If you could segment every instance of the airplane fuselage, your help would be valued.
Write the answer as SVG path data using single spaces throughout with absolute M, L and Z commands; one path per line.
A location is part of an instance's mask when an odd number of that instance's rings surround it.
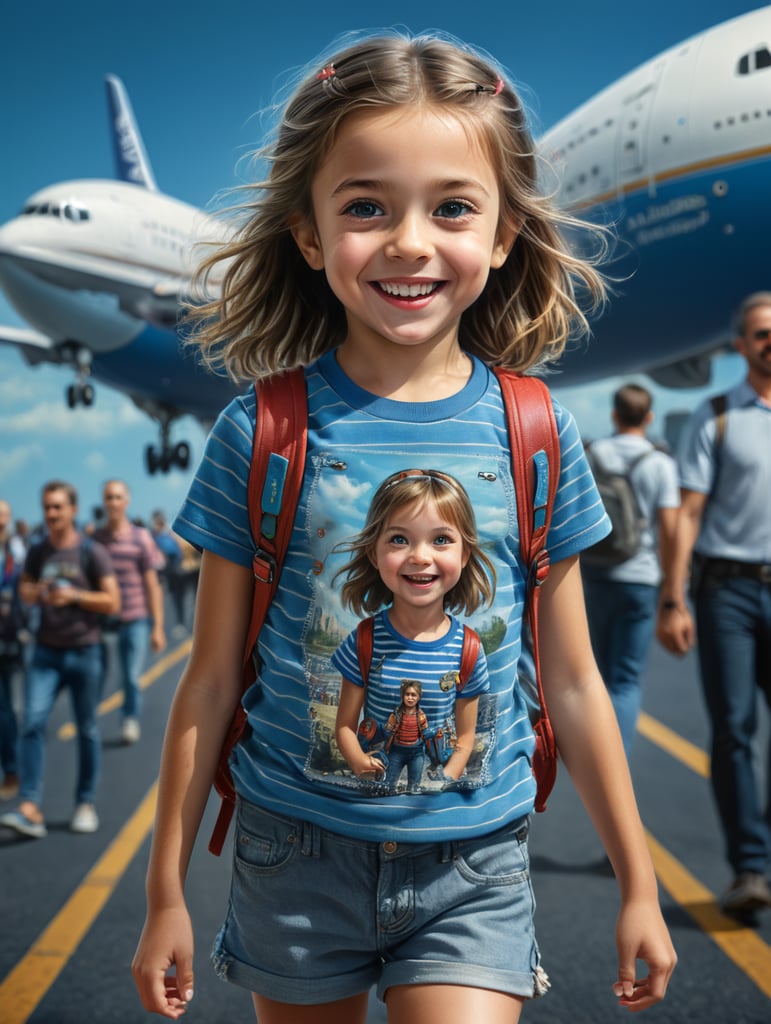
M 730 340 L 729 315 L 747 292 L 771 287 L 764 241 L 771 230 L 771 205 L 767 200 L 771 175 L 771 6 L 715 27 L 668 50 L 611 85 L 547 133 L 539 148 L 556 173 L 558 202 L 589 220 L 611 226 L 617 239 L 608 272 L 615 281 L 614 293 L 604 314 L 594 322 L 591 341 L 567 353 L 552 383 L 570 384 L 611 375 L 645 372 L 670 385 L 704 384 L 708 357 Z M 28 200 L 23 213 L 0 229 L 0 286 L 32 331 L 7 329 L 0 339 L 18 345 L 29 362 L 72 363 L 81 375 L 71 404 L 83 397 L 88 374 L 127 393 L 162 424 L 166 449 L 169 422 L 184 411 L 210 421 L 237 390 L 229 381 L 206 374 L 181 348 L 177 328 L 180 305 L 201 252 L 195 242 L 216 241 L 222 227 L 198 209 L 158 192 L 122 84 L 107 78 L 122 181 L 73 181 L 43 189 Z
M 559 201 L 589 219 L 613 226 L 618 239 L 608 273 L 617 280 L 614 299 L 594 327 L 592 343 L 565 357 L 564 376 L 572 382 L 609 374 L 657 370 L 667 379 L 666 367 L 711 352 L 730 341 L 730 314 L 747 293 L 771 287 L 765 237 L 771 225 L 771 208 L 766 200 L 771 182 L 771 8 L 764 8 L 709 30 L 665 52 L 613 84 L 549 132 L 542 141 L 541 151 L 553 162 L 560 181 Z

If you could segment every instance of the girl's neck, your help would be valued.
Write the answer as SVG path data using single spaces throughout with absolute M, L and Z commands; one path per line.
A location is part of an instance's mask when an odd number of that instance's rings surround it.
M 407 639 L 422 642 L 431 642 L 442 638 L 448 633 L 452 621 L 442 608 L 420 608 L 395 601 L 387 612 L 390 624 L 399 634 Z
M 455 395 L 465 387 L 472 374 L 472 362 L 456 342 L 450 347 L 443 345 L 430 348 L 419 346 L 412 348 L 405 346 L 369 346 L 349 341 L 341 345 L 337 352 L 337 361 L 341 368 L 356 385 L 373 394 L 396 401 L 413 402 L 439 401 Z

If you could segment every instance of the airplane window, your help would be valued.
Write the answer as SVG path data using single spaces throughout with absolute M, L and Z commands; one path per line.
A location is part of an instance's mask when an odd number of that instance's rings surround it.
M 755 55 L 756 59 L 756 69 L 759 70 L 771 67 L 771 53 L 768 48 L 764 48 L 757 50 Z
M 740 58 L 737 68 L 737 73 L 740 75 L 747 75 L 749 72 L 749 55 L 745 55 Z

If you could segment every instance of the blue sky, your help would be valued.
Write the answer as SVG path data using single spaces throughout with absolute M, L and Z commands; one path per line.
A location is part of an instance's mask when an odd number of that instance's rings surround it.
M 345 32 L 402 26 L 412 31 L 440 28 L 490 52 L 521 87 L 538 134 L 628 70 L 693 34 L 763 4 L 710 0 L 651 0 L 645 5 L 558 0 L 545 4 L 392 1 L 382 9 L 388 20 L 373 20 L 373 6 L 336 1 L 271 4 L 249 0 L 222 0 L 206 5 L 183 0 L 140 0 L 116 5 L 99 0 L 42 0 L 6 5 L 0 19 L 0 134 L 4 156 L 0 169 L 0 223 L 14 217 L 32 191 L 66 179 L 113 176 L 103 77 L 109 71 L 124 79 L 161 190 L 203 207 L 221 190 L 236 183 L 236 162 L 260 140 L 260 117 L 290 73 L 312 61 Z M 157 506 L 173 514 L 185 492 L 190 472 L 148 478 L 143 469 L 144 446 L 157 440 L 156 426 L 118 393 L 100 385 L 92 409 L 66 410 L 63 395 L 72 374 L 51 368 L 29 369 L 15 352 L 0 347 L 0 497 L 11 501 L 15 515 L 37 522 L 41 482 L 61 475 L 79 488 L 83 513 L 99 502 L 102 481 L 111 476 L 124 477 L 133 489 L 132 514 L 146 516 Z M 597 385 L 556 390 L 587 436 L 596 436 L 609 428 L 608 401 L 617 379 Z M 658 418 L 670 409 L 691 407 L 705 392 L 672 393 L 654 389 Z M 191 440 L 194 462 L 202 451 L 204 433 L 189 418 L 175 426 L 174 438 Z M 740 361 L 728 358 L 719 369 L 719 385 L 738 379 Z M 0 323 L 20 324 L 19 318 L 0 295 Z

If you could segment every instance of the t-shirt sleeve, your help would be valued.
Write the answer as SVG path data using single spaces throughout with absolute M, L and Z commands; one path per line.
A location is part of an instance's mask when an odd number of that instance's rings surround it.
M 356 631 L 354 629 L 339 646 L 331 657 L 331 662 L 334 668 L 346 679 L 358 686 L 363 687 L 364 681 L 361 674 L 358 656 Z
M 556 562 L 576 554 L 596 543 L 610 532 L 611 525 L 603 505 L 587 460 L 577 425 L 572 415 L 555 400 L 553 403 L 558 430 L 560 449 L 560 477 L 547 544 L 551 561 Z
M 713 486 L 715 470 L 715 461 L 714 454 L 716 434 L 716 420 L 708 400 L 698 407 L 686 425 L 678 449 L 679 482 L 681 487 L 703 494 L 709 494 Z
M 173 524 L 174 531 L 200 550 L 208 550 L 243 567 L 251 567 L 254 547 L 249 521 L 247 496 L 254 430 L 254 398 L 252 392 L 232 401 L 219 416 L 207 440 L 203 455 L 187 495 Z
M 94 590 L 99 588 L 99 581 L 105 577 L 115 575 L 112 560 L 108 550 L 105 546 L 97 541 L 92 541 L 89 560 L 88 559 L 89 575 L 89 582 Z

